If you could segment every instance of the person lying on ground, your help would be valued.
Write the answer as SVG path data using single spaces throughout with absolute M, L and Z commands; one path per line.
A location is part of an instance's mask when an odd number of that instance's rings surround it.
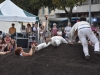
M 14 52 L 15 52 L 15 55 L 24 56 L 31 56 L 35 53 L 35 49 L 34 45 L 35 47 L 34 43 L 33 46 L 32 44 L 29 52 L 25 52 L 22 48 L 23 47 L 17 47 Z
M 58 46 L 62 43 L 69 43 L 61 36 L 54 36 L 52 37 L 46 37 L 45 42 L 48 44 L 49 43 L 53 45 L 54 46 Z
M 15 55 L 24 56 L 32 56 L 35 52 L 47 47 L 51 44 L 50 43 L 46 44 L 47 43 L 42 43 L 38 45 L 34 45 L 36 44 L 35 43 L 31 44 L 31 48 L 29 52 L 28 53 L 24 52 L 25 51 L 21 48 L 23 47 L 19 47 L 15 49 Z

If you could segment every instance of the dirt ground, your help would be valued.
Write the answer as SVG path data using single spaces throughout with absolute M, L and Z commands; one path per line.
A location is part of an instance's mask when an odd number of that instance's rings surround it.
M 69 45 L 67 44 L 62 44 L 58 47 L 54 47 L 51 45 L 48 47 L 40 51 L 36 52 L 33 56 L 29 57 L 23 57 L 14 55 L 14 52 L 12 52 L 8 54 L 4 55 L 0 55 L 0 75 L 100 75 L 100 58 L 94 55 L 93 47 L 91 46 L 89 46 L 89 50 L 90 50 L 89 52 L 91 56 L 89 61 L 86 60 L 84 56 L 84 54 L 82 50 L 82 45 L 80 44 Z M 27 49 L 26 52 L 28 51 Z

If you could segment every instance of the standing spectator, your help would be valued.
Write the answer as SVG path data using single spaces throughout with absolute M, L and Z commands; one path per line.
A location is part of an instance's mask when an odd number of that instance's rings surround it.
M 98 32 L 98 38 L 100 43 L 100 27 L 97 27 L 96 30 L 97 34 Z
M 37 26 L 37 24 L 33 24 L 32 27 L 32 32 L 36 33 L 37 31 L 38 24 Z
M 39 43 L 44 43 L 44 34 L 45 30 L 43 25 L 41 25 L 39 33 L 40 35 L 39 39 Z
M 27 24 L 26 33 L 27 38 L 29 34 L 31 31 L 32 33 L 31 25 L 29 24 Z
M 40 30 L 40 26 L 39 28 L 38 24 L 35 24 L 34 30 L 35 30 L 36 42 L 39 43 L 39 38 L 38 40 L 39 36 L 40 35 L 38 35 Z
M 69 33 L 72 27 L 71 28 L 71 23 L 69 21 L 68 24 L 65 28 L 65 38 L 67 41 L 69 37 Z
M 47 37 L 51 37 L 51 33 L 50 30 L 46 30 L 45 33 L 45 39 Z
M 32 24 L 32 28 L 31 26 L 32 32 L 36 31 L 35 24 Z M 34 28 L 35 28 L 35 29 L 34 30 Z
M 65 38 L 65 32 L 64 31 L 65 27 L 62 27 L 62 37 Z
M 16 28 L 14 27 L 15 25 L 16 24 L 12 23 L 12 27 L 9 28 L 9 33 L 10 33 L 12 38 L 14 38 L 15 35 L 16 37 Z
M 53 36 L 57 36 L 57 29 L 58 31 L 56 23 L 53 23 L 53 27 L 51 31 L 52 35 Z
M 93 26 L 95 25 L 93 23 L 91 26 L 92 31 L 95 31 L 97 29 Z
M 57 36 L 62 36 L 62 32 L 60 27 L 59 29 L 58 27 Z

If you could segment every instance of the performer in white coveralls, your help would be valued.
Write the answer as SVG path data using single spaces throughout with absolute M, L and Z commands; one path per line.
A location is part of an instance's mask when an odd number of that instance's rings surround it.
M 47 45 L 49 43 L 53 45 L 54 46 L 58 46 L 62 43 L 69 43 L 61 36 L 55 36 L 51 37 L 47 37 L 45 41 L 46 41 Z
M 89 23 L 87 21 L 86 23 L 86 18 L 80 18 L 80 22 L 75 23 L 72 28 L 69 34 L 69 44 L 73 44 L 72 41 L 75 37 L 76 39 L 77 34 L 79 38 L 81 43 L 82 43 L 83 49 L 84 55 L 85 53 L 85 58 L 88 59 L 89 59 L 90 56 L 89 53 L 87 39 L 86 38 L 90 39 L 90 42 L 91 40 L 94 45 L 94 50 L 96 55 L 99 56 L 100 56 L 99 47 L 99 42 L 97 38 L 92 31 Z
M 36 46 L 35 47 L 35 51 L 38 51 L 49 46 L 50 44 L 51 43 L 45 44 L 47 43 L 42 43 Z

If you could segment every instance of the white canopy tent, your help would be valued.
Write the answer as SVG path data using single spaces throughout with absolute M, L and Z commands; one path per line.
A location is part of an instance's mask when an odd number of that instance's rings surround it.
M 6 0 L 0 4 L 0 21 L 8 21 L 21 22 L 35 22 L 36 21 L 36 17 L 33 15 L 29 13 L 26 14 L 24 10 L 20 8 L 16 5 L 10 0 Z M 31 16 L 30 17 L 30 15 L 31 15 Z
M 21 30 L 20 26 L 21 28 L 20 22 L 36 22 L 36 16 L 31 14 L 24 10 L 20 8 L 16 5 L 10 0 L 6 0 L 0 4 L 0 31 L 7 32 L 8 32 L 8 30 L 9 28 L 7 27 L 11 27 L 11 24 L 14 23 L 15 23 L 15 25 L 17 32 L 20 32 L 20 28 Z M 7 29 L 5 29 L 6 27 Z M 7 23 L 8 22 L 10 23 Z

